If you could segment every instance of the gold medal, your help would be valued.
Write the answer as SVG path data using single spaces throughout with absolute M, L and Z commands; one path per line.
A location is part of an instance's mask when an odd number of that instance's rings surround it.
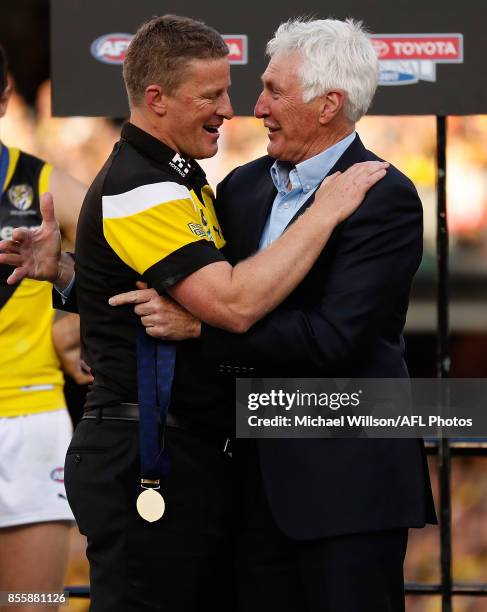
M 165 509 L 165 503 L 161 494 L 152 488 L 147 488 L 140 493 L 137 499 L 136 506 L 139 515 L 145 520 L 149 522 L 154 522 L 158 520 L 163 516 Z

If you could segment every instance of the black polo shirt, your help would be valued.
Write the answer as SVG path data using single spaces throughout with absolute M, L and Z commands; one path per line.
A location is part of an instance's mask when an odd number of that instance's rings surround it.
M 137 402 L 136 327 L 139 323 L 132 306 L 111 307 L 107 300 L 114 294 L 134 290 L 136 280 L 144 280 L 162 294 L 165 289 L 204 266 L 225 259 L 219 250 L 225 244 L 213 207 L 213 193 L 200 166 L 194 160 L 186 160 L 155 138 L 129 123 L 124 126 L 120 140 L 88 191 L 79 218 L 76 245 L 76 278 L 78 307 L 81 319 L 81 335 L 88 362 L 93 370 L 95 380 L 87 398 L 87 407 Z M 175 374 L 170 411 L 202 423 L 227 427 L 233 416 L 233 406 L 224 406 L 223 383 L 207 371 L 199 355 L 199 341 L 193 340 L 178 343 Z

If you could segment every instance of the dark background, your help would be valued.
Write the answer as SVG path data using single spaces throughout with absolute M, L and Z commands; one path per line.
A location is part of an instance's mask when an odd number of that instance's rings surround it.
M 91 56 L 89 49 L 91 42 L 101 34 L 119 31 L 134 32 L 143 20 L 153 15 L 168 12 L 183 13 L 205 20 L 224 34 L 249 34 L 249 65 L 233 67 L 232 96 L 239 114 L 251 114 L 260 84 L 259 77 L 266 64 L 264 52 L 265 43 L 280 22 L 299 13 L 321 17 L 333 16 L 340 18 L 351 16 L 362 19 L 370 30 L 377 33 L 464 33 L 464 64 L 437 64 L 437 83 L 421 82 L 415 85 L 380 87 L 371 114 L 487 114 L 487 87 L 485 83 L 487 60 L 487 38 L 485 34 L 485 3 L 480 0 L 467 0 L 459 4 L 450 0 L 398 0 L 394 2 L 353 0 L 320 2 L 309 0 L 298 10 L 294 2 L 269 2 L 265 4 L 251 0 L 241 4 L 210 1 L 204 4 L 191 0 L 181 3 L 159 0 L 141 0 L 137 2 L 118 0 L 52 0 L 52 63 L 54 114 L 73 115 L 126 116 L 127 108 L 120 67 L 100 63 Z M 0 40 L 9 54 L 11 70 L 19 91 L 29 104 L 33 104 L 38 85 L 50 76 L 50 0 L 3 0 L 0 4 Z
M 0 41 L 7 53 L 9 61 L 10 71 L 15 80 L 17 89 L 30 105 L 34 104 L 37 90 L 40 84 L 50 76 L 49 47 L 50 28 L 49 23 L 49 0 L 0 0 Z
M 297 5 L 294 0 L 284 0 L 232 2 L 187 0 L 183 3 L 169 0 L 141 0 L 137 2 L 117 0 L 52 0 L 52 47 L 53 113 L 59 115 L 86 115 L 123 116 L 127 114 L 127 105 L 121 77 L 121 67 L 101 63 L 90 55 L 90 46 L 93 40 L 106 33 L 123 32 L 134 33 L 141 22 L 152 16 L 167 13 L 182 14 L 203 20 L 223 34 L 247 34 L 249 43 L 249 65 L 233 67 L 232 99 L 237 115 L 251 115 L 260 86 L 259 78 L 266 65 L 265 44 L 282 21 L 300 14 L 323 18 L 329 17 L 344 18 L 351 16 L 362 20 L 372 33 L 436 34 L 462 33 L 464 37 L 464 64 L 437 64 L 437 83 L 422 82 L 412 85 L 380 87 L 370 114 L 386 115 L 437 114 L 479 114 L 487 112 L 487 89 L 484 84 L 487 50 L 484 19 L 478 17 L 485 11 L 485 0 L 467 0 L 461 3 L 451 0 L 398 0 L 392 1 L 356 0 L 307 0 Z

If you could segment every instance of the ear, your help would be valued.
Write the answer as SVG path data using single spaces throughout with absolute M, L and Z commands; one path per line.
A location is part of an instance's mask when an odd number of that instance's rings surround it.
M 165 95 L 161 86 L 154 84 L 150 84 L 146 89 L 144 94 L 144 98 L 146 106 L 151 110 L 158 116 L 164 116 L 167 111 L 167 100 Z
M 321 125 L 329 124 L 341 111 L 345 102 L 345 93 L 340 90 L 332 90 L 323 96 L 320 109 L 319 121 Z
M 12 87 L 9 83 L 3 92 L 0 96 L 0 118 L 4 116 L 6 114 L 8 103 L 9 100 L 12 92 Z

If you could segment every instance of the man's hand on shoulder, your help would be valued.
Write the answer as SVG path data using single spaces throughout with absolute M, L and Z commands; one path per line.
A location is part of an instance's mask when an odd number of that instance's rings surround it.
M 354 213 L 363 201 L 369 189 L 378 183 L 386 174 L 389 163 L 380 161 L 367 161 L 354 164 L 344 172 L 336 172 L 325 179 L 316 193 L 315 200 L 312 208 L 321 209 L 327 217 L 335 218 L 336 226 Z
M 176 341 L 199 337 L 201 333 L 201 322 L 185 309 L 170 298 L 159 295 L 155 289 L 149 289 L 145 283 L 137 282 L 137 290 L 113 296 L 109 301 L 111 306 L 134 305 L 134 312 L 140 317 L 148 335 L 163 340 Z

